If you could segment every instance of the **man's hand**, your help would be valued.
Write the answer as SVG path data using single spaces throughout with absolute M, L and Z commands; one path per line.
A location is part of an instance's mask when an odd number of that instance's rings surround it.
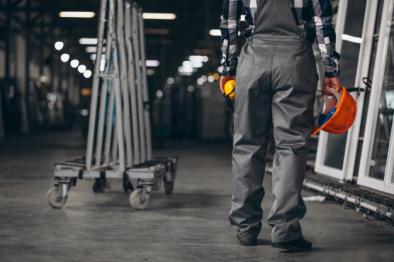
M 323 95 L 324 95 L 332 96 L 333 95 L 331 91 L 333 89 L 339 92 L 341 85 L 340 87 L 340 83 L 339 78 L 335 77 L 330 77 L 332 78 L 327 77 L 324 79 L 323 86 Z
M 227 81 L 231 80 L 235 80 L 235 77 L 233 76 L 221 76 L 219 82 L 221 92 L 222 94 L 226 93 L 224 91 L 224 86 Z

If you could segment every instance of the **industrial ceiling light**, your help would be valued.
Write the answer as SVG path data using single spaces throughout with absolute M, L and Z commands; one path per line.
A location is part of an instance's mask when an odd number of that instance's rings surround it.
M 162 90 L 157 90 L 156 93 L 156 97 L 158 98 L 162 98 L 164 94 Z
M 200 60 L 204 62 L 207 62 L 208 57 L 207 56 L 197 55 L 190 55 L 189 58 L 190 61 L 196 60 Z
M 203 63 L 200 61 L 191 61 L 192 63 L 193 68 L 202 68 L 203 67 Z
M 191 61 L 185 60 L 187 61 L 183 61 L 182 66 L 185 68 L 193 68 L 193 65 Z
M 193 68 L 193 63 L 191 61 L 187 60 L 188 61 L 183 61 L 181 66 L 178 68 L 178 72 L 181 73 L 192 74 L 195 70 L 194 66 Z
M 59 51 L 63 49 L 64 45 L 65 44 L 61 41 L 56 41 L 54 45 L 55 49 Z
M 193 92 L 195 91 L 195 87 L 193 85 L 189 85 L 187 88 L 188 92 L 192 93 Z
M 221 36 L 221 32 L 220 29 L 211 29 L 209 32 L 210 35 L 213 36 Z
M 64 52 L 61 56 L 61 61 L 64 63 L 68 62 L 70 58 L 70 55 L 65 53 Z
M 146 67 L 158 67 L 160 64 L 161 63 L 157 60 L 146 60 Z
M 149 13 L 145 12 L 147 13 L 143 13 L 143 19 L 152 20 L 174 20 L 176 19 L 176 15 L 173 13 Z
M 155 70 L 151 68 L 148 68 L 147 71 L 147 75 L 149 76 L 153 76 L 155 74 Z
M 92 71 L 90 70 L 86 70 L 83 74 L 84 77 L 88 79 L 89 78 L 92 76 Z
M 83 45 L 97 45 L 98 40 L 96 39 L 98 38 L 80 38 L 79 41 L 80 44 Z
M 203 85 L 205 82 L 205 80 L 201 77 L 196 80 L 198 81 L 196 81 L 199 86 Z
M 87 53 L 96 53 L 97 51 L 97 47 L 95 46 L 87 46 L 89 47 L 85 47 L 87 48 L 85 49 Z
M 86 71 L 86 66 L 82 64 L 78 66 L 78 72 L 83 73 Z
M 189 55 L 189 60 L 192 64 L 194 69 L 195 68 L 199 68 L 203 67 L 203 63 L 205 63 L 209 61 L 209 60 L 208 56 L 196 55 L 191 55 L 190 57 Z
M 178 67 L 178 72 L 182 75 L 191 76 L 195 70 L 193 67 L 192 63 L 189 61 L 184 61 L 181 66 Z
M 173 85 L 175 83 L 175 79 L 172 77 L 168 77 L 166 81 L 167 84 L 169 85 Z
M 76 59 L 72 59 L 74 60 L 71 60 L 70 64 L 72 68 L 77 68 L 79 64 L 79 61 Z
M 64 18 L 91 18 L 95 17 L 95 12 L 85 11 L 63 11 L 59 12 L 59 17 Z

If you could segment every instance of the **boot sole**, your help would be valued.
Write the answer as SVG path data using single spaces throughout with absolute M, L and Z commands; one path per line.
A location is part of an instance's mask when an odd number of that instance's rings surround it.
M 257 246 L 258 242 L 257 241 L 253 242 L 255 241 L 251 242 L 248 242 L 240 240 L 239 239 L 239 244 L 242 246 Z
M 284 252 L 292 253 L 299 252 L 306 252 L 311 251 L 312 247 L 304 247 L 288 246 L 280 244 L 272 244 L 272 247 L 279 249 Z
M 239 242 L 240 245 L 243 246 L 256 246 L 258 243 L 257 239 L 255 240 L 245 240 L 241 239 L 238 235 L 237 238 Z

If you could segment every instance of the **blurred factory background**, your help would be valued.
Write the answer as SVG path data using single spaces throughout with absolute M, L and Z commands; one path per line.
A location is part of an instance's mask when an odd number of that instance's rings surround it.
M 83 131 L 88 114 L 90 90 L 92 82 L 92 73 L 96 50 L 99 1 L 3 1 L 1 8 L 1 64 L 0 71 L 2 96 L 0 138 L 20 134 L 31 134 L 51 129 L 80 127 Z M 218 90 L 212 87 L 217 86 L 220 48 L 218 50 L 220 35 L 217 31 L 219 20 L 219 15 L 222 3 L 219 1 L 191 2 L 186 5 L 181 1 L 143 1 L 142 5 L 145 10 L 147 53 L 147 64 L 155 134 L 156 139 L 171 137 L 197 139 L 222 139 L 227 137 L 223 131 L 225 109 L 215 104 L 221 103 L 221 99 L 216 99 Z M 207 117 L 212 106 L 222 108 L 217 118 Z M 85 13 L 72 12 L 68 13 L 62 11 L 76 9 L 89 11 Z
M 97 45 L 99 0 L 0 0 L 0 182 L 4 195 L 12 195 L 15 189 L 5 181 L 14 178 L 14 173 L 25 172 L 17 168 L 26 160 L 11 158 L 9 155 L 29 158 L 51 139 L 55 142 L 53 148 L 61 142 L 79 145 L 73 154 L 83 154 L 88 128 L 91 91 Z M 232 114 L 228 111 L 218 88 L 218 82 L 222 69 L 220 65 L 220 32 L 219 28 L 222 0 L 143 0 L 137 1 L 144 9 L 147 67 L 153 143 L 155 151 L 178 154 L 186 159 L 180 184 L 182 194 L 191 191 L 197 194 L 203 192 L 204 186 L 198 176 L 217 185 L 228 179 L 224 184 L 229 187 L 218 193 L 230 194 L 230 155 L 232 135 Z M 394 219 L 394 39 L 393 0 L 332 0 L 337 36 L 337 49 L 341 54 L 341 80 L 343 85 L 355 88 L 354 96 L 358 104 L 358 115 L 353 128 L 344 135 L 321 134 L 312 138 L 313 145 L 308 162 L 309 172 L 305 184 L 312 192 L 354 207 L 368 217 L 391 223 Z M 370 239 L 382 244 L 378 249 L 379 257 L 376 261 L 390 261 L 393 257 L 393 228 L 384 224 L 365 225 L 357 220 L 356 212 L 338 211 L 334 220 L 348 219 L 359 227 L 353 228 L 354 238 L 348 238 L 349 244 L 361 239 L 365 245 L 371 232 L 366 230 L 364 235 L 357 235 L 359 228 L 383 227 Z M 48 163 L 43 164 L 46 176 L 40 179 L 48 184 L 51 178 L 51 165 L 67 155 L 47 153 Z M 317 119 L 322 107 L 320 82 L 314 111 Z M 225 219 L 229 201 L 220 199 L 223 211 L 220 215 Z M 212 171 L 211 177 L 208 166 L 217 164 L 226 166 L 220 171 Z M 76 199 L 76 211 L 83 208 L 81 192 Z M 323 73 L 318 49 L 315 48 L 319 73 Z M 187 255 L 181 259 L 177 257 L 164 261 L 193 261 Z M 311 213 L 325 212 L 323 207 L 312 206 Z M 185 201 L 205 201 L 196 196 L 184 197 Z M 363 261 L 372 261 L 359 250 L 357 257 Z M 2 208 L 10 205 L 2 195 Z M 216 192 L 213 184 L 206 192 Z M 342 251 L 350 256 L 354 251 L 350 250 Z M 0 219 L 0 228 L 7 222 Z M 181 198 L 175 203 L 182 207 Z M 327 224 L 334 222 L 319 218 Z M 318 221 L 314 221 L 316 228 L 320 227 Z M 191 188 L 190 183 L 195 183 L 196 188 Z M 86 198 L 92 206 L 93 199 Z M 240 250 L 239 261 L 243 258 Z M 56 152 L 63 150 L 61 145 Z M 215 156 L 220 160 L 214 163 Z

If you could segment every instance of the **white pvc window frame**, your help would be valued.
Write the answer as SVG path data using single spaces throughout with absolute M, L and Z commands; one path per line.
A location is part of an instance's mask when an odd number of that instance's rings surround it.
M 380 180 L 369 176 L 371 161 L 377 122 L 380 102 L 382 94 L 383 81 L 386 71 L 388 49 L 393 17 L 394 0 L 385 0 L 384 2 L 383 11 L 379 34 L 378 50 L 376 57 L 376 61 L 380 61 L 375 66 L 372 82 L 372 86 L 365 131 L 365 143 L 363 143 L 359 174 L 358 175 L 358 184 L 364 186 L 372 188 L 387 193 L 394 194 L 394 184 L 392 182 L 394 167 L 394 120 L 391 130 L 387 161 L 385 169 L 384 179 Z M 367 141 L 371 141 L 373 143 L 368 143 Z
M 355 123 L 348 133 L 346 151 L 348 151 L 347 157 L 344 162 L 344 170 L 343 179 L 348 180 L 352 180 L 356 163 L 357 152 L 359 143 L 361 126 L 363 114 L 363 110 L 365 101 L 365 96 L 368 87 L 363 83 L 362 79 L 368 76 L 371 64 L 372 49 L 374 41 L 374 31 L 378 14 L 377 9 L 379 4 L 377 0 L 368 0 L 366 4 L 366 10 L 363 27 L 362 36 L 362 42 L 360 47 L 359 60 L 356 76 L 355 86 L 358 87 L 364 88 L 365 92 L 361 92 L 356 98 L 358 108 Z
M 352 129 L 349 130 L 347 134 L 343 165 L 341 169 L 330 167 L 324 164 L 327 148 L 329 134 L 322 132 L 319 137 L 315 168 L 316 173 L 322 174 L 341 180 L 352 180 L 357 152 L 357 148 L 362 117 L 362 111 L 364 102 L 365 94 L 363 91 L 358 97 L 354 97 L 357 99 L 358 109 L 356 119 Z M 366 88 L 362 82 L 362 78 L 368 75 L 373 41 L 373 34 L 376 20 L 378 0 L 367 0 L 364 17 L 360 48 L 358 59 L 356 76 L 355 79 L 355 86 Z M 339 2 L 336 26 L 337 39 L 336 46 L 336 50 L 340 52 L 341 51 L 343 42 L 342 38 L 347 16 L 348 0 L 342 0 Z

